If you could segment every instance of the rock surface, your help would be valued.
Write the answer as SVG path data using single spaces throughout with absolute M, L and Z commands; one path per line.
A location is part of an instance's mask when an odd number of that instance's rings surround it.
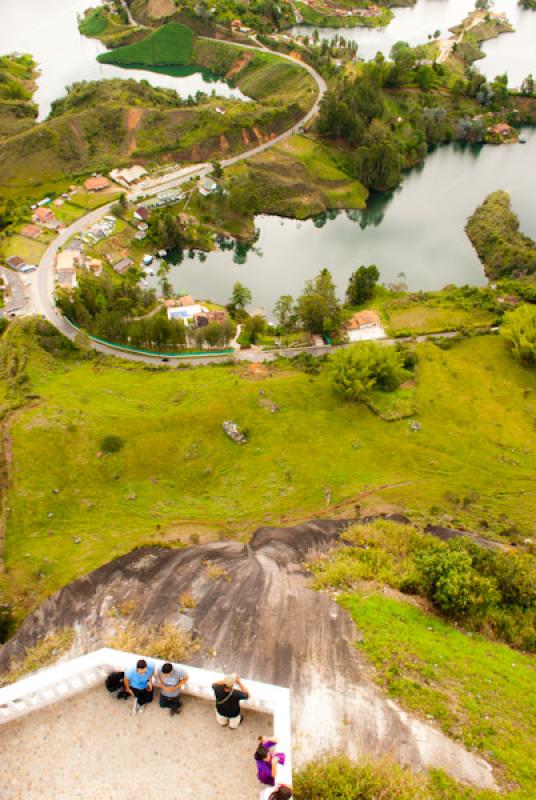
M 467 751 L 431 725 L 404 712 L 372 684 L 370 669 L 353 646 L 358 634 L 347 612 L 326 594 L 311 591 L 302 565 L 307 556 L 331 546 L 346 526 L 346 522 L 322 520 L 287 528 L 259 528 L 249 544 L 225 542 L 184 549 L 143 548 L 116 560 L 63 588 L 26 619 L 18 633 L 0 652 L 0 671 L 6 669 L 10 657 L 18 657 L 49 630 L 73 626 L 76 633 L 78 653 L 98 647 L 115 621 L 109 610 L 121 603 L 135 602 L 134 619 L 144 623 L 179 622 L 179 595 L 188 591 L 198 604 L 187 612 L 201 641 L 201 651 L 192 657 L 190 663 L 227 672 L 234 671 L 243 676 L 291 687 L 295 762 L 297 766 L 326 751 L 346 751 L 352 758 L 367 753 L 375 756 L 386 753 L 415 768 L 440 767 L 456 778 L 480 787 L 495 788 L 491 767 L 480 757 Z

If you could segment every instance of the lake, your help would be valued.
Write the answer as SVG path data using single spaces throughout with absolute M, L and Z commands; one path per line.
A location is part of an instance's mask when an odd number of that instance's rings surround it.
M 98 5 L 97 0 L 0 0 L 0 55 L 15 52 L 32 54 L 41 71 L 34 100 L 39 105 L 39 120 L 44 119 L 48 115 L 52 101 L 65 95 L 65 88 L 74 82 L 118 78 L 146 79 L 152 86 L 173 89 L 182 97 L 194 96 L 198 90 L 209 94 L 214 89 L 220 97 L 243 97 L 239 91 L 222 80 L 210 80 L 209 73 L 185 68 L 172 75 L 144 70 L 127 70 L 111 65 L 100 64 L 96 57 L 107 50 L 100 41 L 82 36 L 78 30 L 77 19 L 88 7 Z
M 359 265 L 376 263 L 383 283 L 397 282 L 402 271 L 410 290 L 434 290 L 450 283 L 484 285 L 487 278 L 464 230 L 468 217 L 490 192 L 501 189 L 509 191 L 523 231 L 536 239 L 536 216 L 534 212 L 534 176 L 536 165 L 536 129 L 523 131 L 527 144 L 495 146 L 444 145 L 430 154 L 422 166 L 409 172 L 401 186 L 395 192 L 372 197 L 367 210 L 360 212 L 342 212 L 319 219 L 301 222 L 270 216 L 256 217 L 259 239 L 245 256 L 243 247 L 211 253 L 203 263 L 196 254 L 172 269 L 169 277 L 175 289 L 220 302 L 228 302 L 234 282 L 238 280 L 252 290 L 254 303 L 270 312 L 280 294 L 299 295 L 307 279 L 314 277 L 324 266 L 330 268 L 342 298 L 350 275 Z M 158 286 L 158 280 L 152 280 L 151 285 Z

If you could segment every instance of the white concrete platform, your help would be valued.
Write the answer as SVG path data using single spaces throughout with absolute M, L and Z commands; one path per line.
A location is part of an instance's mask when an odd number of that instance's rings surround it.
M 0 726 L 0 795 L 3 800 L 131 800 L 135 797 L 151 800 L 217 800 L 228 797 L 256 800 L 259 792 L 253 755 L 259 734 L 270 735 L 273 729 L 273 716 L 245 709 L 243 725 L 235 731 L 219 727 L 215 719 L 213 703 L 184 694 L 182 714 L 174 717 L 159 707 L 157 691 L 153 703 L 147 706 L 143 714 L 132 715 L 132 700 L 118 700 L 101 685 L 70 697 Z

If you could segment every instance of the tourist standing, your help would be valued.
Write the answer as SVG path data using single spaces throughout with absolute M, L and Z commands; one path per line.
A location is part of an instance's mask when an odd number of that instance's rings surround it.
M 215 710 L 217 722 L 222 726 L 228 726 L 232 729 L 238 728 L 241 722 L 242 718 L 240 710 L 240 701 L 249 699 L 249 693 L 238 675 L 233 673 L 223 677 L 223 679 L 212 684 L 212 688 L 214 692 L 216 700 L 216 706 Z M 239 688 L 234 688 L 236 684 Z
M 125 672 L 124 682 L 125 690 L 136 699 L 133 709 L 133 713 L 140 713 L 144 711 L 144 706 L 153 701 L 153 695 L 152 678 L 154 671 L 154 664 L 151 662 L 147 663 L 144 659 L 140 659 L 135 666 Z
M 166 708 L 170 709 L 170 717 L 180 713 L 182 702 L 180 698 L 181 690 L 188 680 L 188 676 L 185 670 L 180 667 L 175 667 L 167 661 L 158 672 L 156 676 L 155 682 L 160 689 L 160 694 L 159 703 L 161 708 Z

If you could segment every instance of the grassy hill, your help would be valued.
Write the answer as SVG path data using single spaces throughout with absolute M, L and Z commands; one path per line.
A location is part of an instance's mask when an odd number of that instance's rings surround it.
M 33 126 L 37 113 L 37 108 L 31 100 L 36 87 L 34 79 L 36 65 L 31 56 L 27 55 L 5 55 L 0 57 L 0 139 L 14 134 Z
M 214 40 L 202 39 L 196 36 L 191 29 L 178 23 L 169 23 L 154 31 L 140 41 L 102 54 L 98 57 L 101 62 L 121 66 L 165 67 L 180 66 L 197 66 L 206 68 L 218 76 L 232 78 L 243 93 L 259 102 L 297 104 L 306 111 L 313 103 L 317 93 L 315 83 L 311 76 L 298 66 L 290 63 L 271 53 L 257 52 Z
M 126 364 L 28 357 L 27 380 L 16 384 L 36 399 L 11 417 L 7 426 L 12 457 L 5 549 L 11 592 L 30 605 L 75 577 L 146 541 L 189 541 L 193 532 L 215 538 L 223 533 L 250 533 L 257 524 L 301 519 L 319 514 L 353 515 L 357 503 L 363 511 L 402 509 L 417 519 L 441 521 L 515 539 L 531 534 L 536 507 L 532 487 L 536 441 L 532 396 L 536 388 L 536 376 L 513 361 L 498 336 L 469 339 L 446 351 L 433 344 L 418 345 L 417 417 L 422 430 L 412 433 L 408 420 L 386 423 L 362 406 L 345 403 L 333 395 L 326 369 L 316 377 L 286 363 L 272 369 L 261 381 L 245 366 L 156 371 Z M 231 418 L 250 431 L 249 445 L 239 448 L 222 434 L 221 424 Z M 124 448 L 112 456 L 100 456 L 102 438 L 112 433 L 124 438 Z M 21 341 L 15 342 L 16 325 L 3 342 L 3 358 L 20 360 Z M 258 403 L 261 388 L 282 410 L 273 415 Z M 326 508 L 325 491 L 330 487 L 332 505 Z

